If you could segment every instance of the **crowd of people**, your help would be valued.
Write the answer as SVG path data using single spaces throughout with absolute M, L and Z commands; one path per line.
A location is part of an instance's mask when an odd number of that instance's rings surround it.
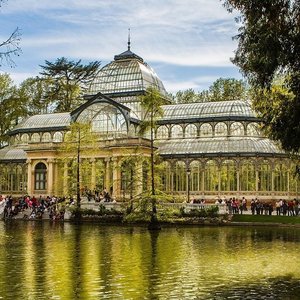
M 276 212 L 276 215 L 291 216 L 296 216 L 300 215 L 300 201 L 296 199 L 290 200 L 285 200 L 281 199 L 276 201 L 262 201 L 256 198 L 251 200 L 249 204 L 245 197 L 240 200 L 234 197 L 228 199 L 224 198 L 223 199 L 217 198 L 214 204 L 226 207 L 226 211 L 230 214 L 242 214 L 246 212 L 250 213 L 253 215 L 271 215 Z M 193 204 L 202 204 L 204 207 L 205 201 L 203 198 L 202 200 L 192 199 L 190 203 Z
M 17 215 L 21 212 L 24 212 L 24 218 L 33 219 L 42 219 L 44 214 L 48 214 L 49 219 L 56 220 L 60 220 L 64 219 L 64 215 L 65 211 L 62 203 L 65 203 L 66 198 L 62 198 L 53 196 L 41 197 L 37 198 L 34 196 L 31 197 L 27 195 L 14 200 L 12 196 L 4 196 L 0 195 L 0 205 L 4 205 L 3 216 L 5 218 L 11 218 Z M 74 204 L 74 200 L 72 198 L 68 204 L 70 205 Z

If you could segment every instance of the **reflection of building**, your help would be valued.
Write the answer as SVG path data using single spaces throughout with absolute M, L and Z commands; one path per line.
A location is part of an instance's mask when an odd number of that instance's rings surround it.
M 10 133 L 10 145 L 0 150 L 1 175 L 0 188 L 1 193 L 23 194 L 62 195 L 70 193 L 74 185 L 75 176 L 70 166 L 71 162 L 63 159 L 66 154 L 59 150 L 71 122 L 76 121 L 89 122 L 93 131 L 100 137 L 98 148 L 91 154 L 87 154 L 81 158 L 82 167 L 81 178 L 82 185 L 92 190 L 108 188 L 117 199 L 132 193 L 139 193 L 148 186 L 147 163 L 142 159 L 150 156 L 150 144 L 148 138 L 140 138 L 137 133 L 143 113 L 140 103 L 140 97 L 150 85 L 159 89 L 162 95 L 167 99 L 167 94 L 161 81 L 143 59 L 129 50 L 115 57 L 114 61 L 103 67 L 92 83 L 85 103 L 72 112 L 31 116 L 16 126 Z M 259 130 L 259 121 L 246 101 L 220 102 L 164 105 L 164 116 L 159 120 L 155 135 L 156 139 L 155 143 L 164 162 L 159 172 L 160 178 L 160 188 L 170 193 L 186 196 L 187 192 L 198 197 L 213 198 L 217 196 L 242 196 L 266 198 L 287 198 L 296 196 L 299 185 L 294 173 L 295 166 L 288 154 L 278 148 L 275 143 L 262 136 Z M 128 164 L 124 157 L 140 157 L 132 164 Z

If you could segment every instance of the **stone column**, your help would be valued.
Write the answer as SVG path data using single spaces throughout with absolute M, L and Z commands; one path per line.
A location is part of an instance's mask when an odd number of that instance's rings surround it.
M 31 196 L 33 195 L 32 176 L 33 177 L 32 163 L 31 159 L 27 159 L 26 164 L 27 162 L 27 194 Z
M 56 197 L 59 193 L 59 182 L 58 175 L 59 177 L 58 173 L 59 175 L 58 169 L 59 165 L 58 167 L 58 161 L 56 160 L 54 160 L 54 166 L 53 164 L 54 172 L 54 178 L 53 180 L 54 184 L 54 188 L 53 190 Z
M 49 196 L 53 195 L 54 182 L 53 177 L 53 161 L 54 163 L 53 159 L 48 159 L 47 161 L 48 165 L 47 176 L 48 174 L 47 187 L 47 192 Z
M 68 196 L 68 166 L 67 162 L 64 162 L 63 171 L 63 192 L 64 196 Z
M 93 158 L 90 160 L 91 166 L 91 187 L 90 187 L 93 192 L 96 186 L 96 162 L 95 158 Z
M 109 191 L 111 186 L 110 173 L 111 173 L 110 166 L 110 158 L 106 158 L 105 161 L 105 173 L 104 186 L 107 190 L 108 191 Z
M 135 196 L 141 194 L 143 190 L 143 165 L 142 160 L 139 160 L 136 165 L 135 168 L 135 172 L 134 176 L 135 178 L 134 183 L 135 187 Z
M 121 173 L 120 164 L 118 158 L 113 158 L 113 189 L 112 193 L 114 198 L 116 199 L 120 199 L 121 193 L 120 189 L 121 183 Z

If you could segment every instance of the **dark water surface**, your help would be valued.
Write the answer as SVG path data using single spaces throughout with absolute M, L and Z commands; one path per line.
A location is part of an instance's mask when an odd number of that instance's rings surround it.
M 27 222 L 18 221 L 11 223 L 0 222 L 0 299 L 147 299 L 295 299 L 300 299 L 300 228 L 277 228 L 207 227 L 165 228 L 157 233 L 149 233 L 145 228 L 112 227 L 90 224 L 78 226 L 70 224 Z

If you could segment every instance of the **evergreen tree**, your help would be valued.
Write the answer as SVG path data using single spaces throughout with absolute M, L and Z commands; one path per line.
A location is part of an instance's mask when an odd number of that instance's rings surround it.
M 86 65 L 82 65 L 81 60 L 77 61 L 70 61 L 63 57 L 58 59 L 53 63 L 46 60 L 44 66 L 41 66 L 42 70 L 41 75 L 52 80 L 52 84 L 50 89 L 45 96 L 47 101 L 55 104 L 55 112 L 67 112 L 71 111 L 80 105 L 82 101 L 81 97 L 99 70 L 100 65 L 100 61 L 91 62 Z

